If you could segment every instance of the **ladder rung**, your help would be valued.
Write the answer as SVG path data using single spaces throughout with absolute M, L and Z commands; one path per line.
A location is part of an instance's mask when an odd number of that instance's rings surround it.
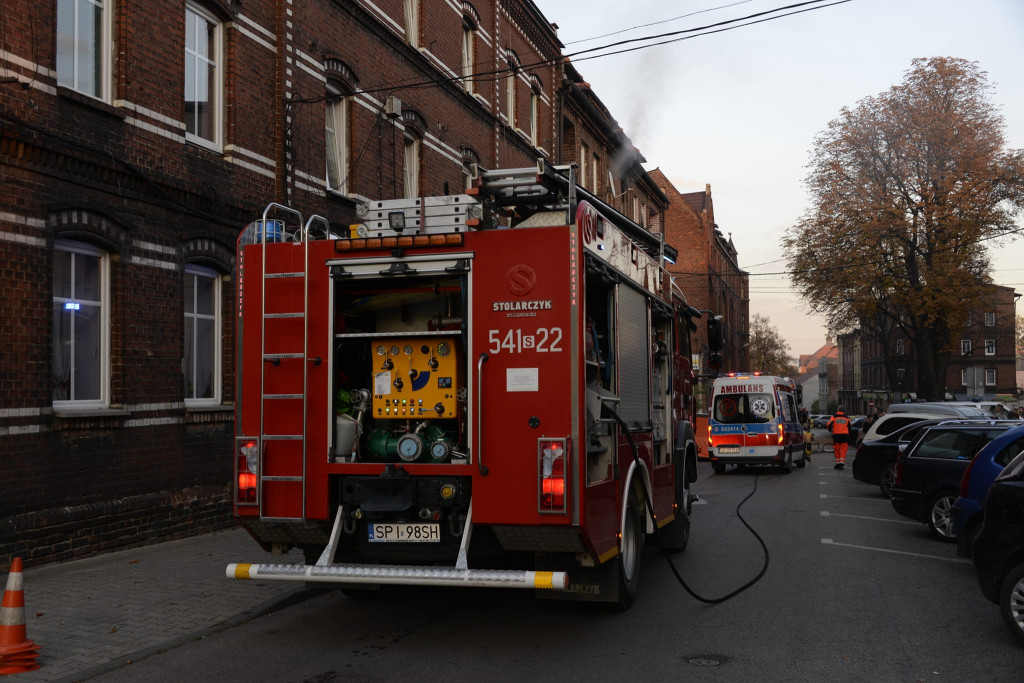
M 264 360 L 287 359 L 301 358 L 306 354 L 300 353 L 280 353 L 278 354 L 264 354 Z
M 262 440 L 267 441 L 285 440 L 296 441 L 304 441 L 304 435 L 271 435 L 265 434 L 261 436 Z
M 279 273 L 267 273 L 265 277 L 268 279 L 299 278 L 304 277 L 304 273 L 300 272 L 281 272 Z
M 302 318 L 306 315 L 302 312 L 295 312 L 293 313 L 281 313 L 265 314 L 264 318 L 268 319 L 297 318 Z
M 282 399 L 301 399 L 305 396 L 302 394 L 264 394 L 263 397 L 264 400 L 271 399 L 271 400 Z
M 283 482 L 302 481 L 304 477 L 298 476 L 263 476 L 262 479 L 265 482 Z

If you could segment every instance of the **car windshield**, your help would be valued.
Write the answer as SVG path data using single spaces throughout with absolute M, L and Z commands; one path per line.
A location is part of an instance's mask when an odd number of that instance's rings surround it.
M 765 423 L 776 418 L 775 403 L 772 395 L 764 393 L 743 394 L 736 394 L 720 395 L 715 397 L 712 414 L 712 419 L 722 424 Z

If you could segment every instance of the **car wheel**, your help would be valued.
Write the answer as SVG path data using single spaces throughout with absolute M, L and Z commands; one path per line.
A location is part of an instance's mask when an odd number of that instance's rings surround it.
M 806 467 L 808 459 L 805 452 L 800 459 L 796 464 L 797 467 L 802 469 Z
M 619 555 L 619 586 L 618 605 L 621 610 L 625 610 L 632 606 L 638 591 L 641 558 L 642 554 L 643 540 L 641 508 L 639 503 L 637 494 L 634 492 L 629 495 L 626 505 L 624 523 L 621 534 L 621 551 Z
M 1001 589 L 999 602 L 1002 614 L 1013 632 L 1019 639 L 1024 640 L 1024 561 L 1012 569 L 1004 578 Z
M 718 462 L 712 462 L 712 468 L 715 474 L 720 474 L 724 473 L 726 468 L 725 464 Z
M 956 542 L 956 531 L 952 515 L 952 507 L 958 495 L 953 492 L 942 492 L 932 497 L 928 507 L 928 527 L 935 537 L 946 542 Z
M 792 460 L 792 452 L 788 453 L 784 462 L 780 466 L 782 473 L 787 474 L 791 473 L 793 465 Z
M 891 488 L 895 482 L 895 474 L 896 464 L 894 463 L 887 463 L 883 465 L 880 474 L 879 488 L 883 496 L 887 498 L 891 498 Z

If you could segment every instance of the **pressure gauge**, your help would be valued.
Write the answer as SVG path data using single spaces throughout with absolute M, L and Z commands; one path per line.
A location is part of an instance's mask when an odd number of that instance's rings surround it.
M 399 346 L 395 345 L 390 347 L 390 355 L 395 356 L 399 355 Z
M 382 356 L 386 355 L 387 351 L 386 347 L 383 345 L 379 345 L 376 351 L 378 355 Z
M 413 347 L 410 345 L 405 345 L 404 350 L 405 355 L 410 356 L 413 354 Z
M 450 353 L 451 349 L 450 345 L 446 342 L 440 342 L 437 347 L 437 354 L 443 357 L 447 357 Z
M 356 233 L 358 237 L 363 238 L 370 236 L 370 231 L 368 227 L 364 224 L 360 224 L 356 229 Z
M 423 445 L 422 439 L 417 434 L 406 434 L 400 438 L 397 445 L 399 458 L 406 462 L 411 462 L 416 460 L 421 454 Z
M 438 461 L 445 460 L 449 455 L 451 451 L 449 444 L 444 441 L 435 441 L 430 448 L 430 454 L 432 459 Z

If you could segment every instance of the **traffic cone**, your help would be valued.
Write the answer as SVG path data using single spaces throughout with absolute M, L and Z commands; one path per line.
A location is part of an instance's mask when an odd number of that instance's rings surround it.
M 40 665 L 36 662 L 39 646 L 27 639 L 24 602 L 22 571 L 22 561 L 19 556 L 13 559 L 0 609 L 0 675 L 21 673 L 37 669 Z

